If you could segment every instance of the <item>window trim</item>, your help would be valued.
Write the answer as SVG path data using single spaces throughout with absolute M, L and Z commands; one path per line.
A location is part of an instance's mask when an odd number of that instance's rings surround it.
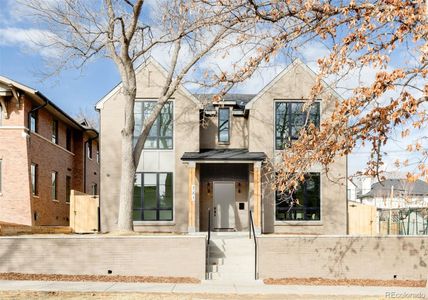
M 230 143 L 230 135 L 231 123 L 230 112 L 230 108 L 228 107 L 220 107 L 222 108 L 218 108 L 217 128 L 217 140 L 218 144 L 225 145 L 229 145 Z M 227 137 L 227 141 L 220 141 L 220 121 L 221 111 L 226 111 L 227 109 L 228 115 L 227 113 L 228 117 Z
M 30 111 L 28 114 L 28 127 L 29 131 L 34 133 L 38 133 L 38 110 L 34 111 Z M 33 130 L 31 125 L 32 123 L 32 119 L 33 117 L 35 121 L 34 124 L 34 130 Z
M 133 220 L 134 224 L 137 225 L 171 225 L 175 224 L 175 193 L 174 176 L 174 172 L 136 172 L 136 175 L 141 173 L 141 204 L 142 208 L 138 209 L 133 208 L 133 212 L 136 210 L 140 211 L 143 219 L 145 210 L 152 211 L 156 211 L 156 216 L 157 220 Z M 144 174 L 156 174 L 156 191 L 157 203 L 156 201 L 157 206 L 155 209 L 143 209 L 144 201 Z M 171 174 L 172 178 L 172 207 L 167 209 L 163 208 L 160 208 L 159 185 L 159 180 L 160 174 Z M 159 211 L 172 211 L 172 218 L 169 220 L 159 220 Z
M 38 164 L 36 163 L 31 163 L 30 170 L 31 184 L 31 188 L 32 196 L 35 197 L 39 197 L 38 179 L 39 175 L 39 171 Z M 33 181 L 33 166 L 34 168 L 34 184 Z
M 277 147 L 276 127 L 277 125 L 277 104 L 280 103 L 305 103 L 310 100 L 306 99 L 303 100 L 299 99 L 275 99 L 273 102 L 273 121 L 274 119 L 273 128 L 273 136 L 274 150 L 277 151 L 281 151 L 288 148 L 285 144 L 283 148 L 282 149 Z M 320 99 L 315 99 L 314 102 L 318 104 L 319 111 L 319 122 L 318 126 L 320 126 L 321 121 L 322 117 L 322 100 Z
M 173 99 L 169 99 L 165 104 L 171 105 L 172 109 L 172 124 L 171 122 L 172 130 L 172 136 L 161 136 L 159 130 L 160 132 L 160 121 L 159 114 L 156 119 L 154 125 L 157 124 L 156 147 L 148 148 L 144 147 L 143 150 L 147 150 L 152 151 L 152 150 L 163 151 L 169 151 L 174 150 L 175 144 L 175 128 L 174 124 L 175 116 L 175 104 Z M 148 98 L 137 98 L 134 103 L 134 127 L 135 125 L 135 114 L 136 116 L 135 105 L 137 103 L 141 103 L 141 112 L 140 112 L 142 124 L 144 124 L 144 103 L 152 102 L 153 103 L 157 103 L 158 99 Z M 159 148 L 160 138 L 171 138 L 171 148 Z M 133 140 L 135 144 L 136 137 L 133 132 Z
M 273 194 L 273 202 L 275 205 L 273 212 L 274 226 L 293 226 L 297 225 L 304 226 L 322 226 L 323 224 L 323 175 L 322 171 L 318 170 L 310 170 L 304 173 L 315 173 L 319 174 L 320 180 L 320 219 L 318 220 L 277 220 L 276 217 L 276 190 Z
M 58 135 L 59 131 L 58 126 L 59 128 L 59 124 L 58 120 L 54 119 L 53 118 L 51 125 L 51 139 L 52 143 L 53 143 L 57 145 L 59 144 L 59 137 Z
M 58 172 L 56 171 L 52 171 L 51 174 L 51 200 L 57 202 L 59 202 L 58 197 Z M 55 174 L 55 181 L 53 181 L 53 177 Z M 55 198 L 54 196 L 55 193 Z M 54 184 L 55 182 L 55 186 Z

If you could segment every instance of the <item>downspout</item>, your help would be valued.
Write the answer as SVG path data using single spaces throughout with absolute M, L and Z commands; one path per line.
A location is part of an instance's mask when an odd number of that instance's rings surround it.
M 42 94 L 40 92 L 36 91 L 35 94 L 45 101 L 43 104 L 34 108 L 29 112 L 28 119 L 28 128 L 30 124 L 30 118 L 31 114 L 41 109 L 49 104 L 49 100 Z

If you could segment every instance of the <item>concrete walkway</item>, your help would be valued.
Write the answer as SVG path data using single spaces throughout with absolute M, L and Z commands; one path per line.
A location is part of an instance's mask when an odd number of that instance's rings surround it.
M 374 296 L 387 297 L 388 293 L 407 295 L 413 294 L 423 298 L 428 298 L 428 288 L 380 287 L 338 286 L 292 286 L 266 285 L 260 281 L 242 282 L 238 284 L 232 282 L 228 283 L 212 281 L 204 281 L 200 284 L 178 284 L 156 283 L 124 283 L 102 282 L 72 282 L 50 281 L 10 281 L 2 280 L 0 283 L 0 291 L 53 291 L 76 292 L 141 292 L 148 293 L 152 292 L 163 293 L 197 293 L 220 294 L 249 294 L 272 295 L 276 294 L 291 295 L 325 295 L 348 296 Z

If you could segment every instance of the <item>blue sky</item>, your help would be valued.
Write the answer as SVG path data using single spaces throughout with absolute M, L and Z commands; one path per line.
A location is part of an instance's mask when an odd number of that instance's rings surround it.
M 96 102 L 111 90 L 119 81 L 119 75 L 113 62 L 107 59 L 97 59 L 87 64 L 83 70 L 71 69 L 66 70 L 52 77 L 43 77 L 43 71 L 47 69 L 46 61 L 53 56 L 49 49 L 42 49 L 34 44 L 34 39 L 42 39 L 45 32 L 39 30 L 19 14 L 14 0 L 2 0 L 3 8 L 0 12 L 0 74 L 14 80 L 38 90 L 48 97 L 68 113 L 74 117 L 81 109 L 88 114 L 96 115 L 94 108 Z M 256 73 L 249 81 L 235 90 L 239 92 L 256 93 L 287 65 L 283 60 L 274 60 L 269 66 Z M 328 50 L 318 43 L 314 43 L 306 46 L 300 50 L 301 57 L 312 69 L 316 69 L 316 60 L 320 57 L 328 54 Z M 362 148 L 355 151 L 353 155 L 349 156 L 349 173 L 351 174 L 363 168 L 368 154 L 366 148 Z M 387 149 L 391 151 L 387 159 L 390 167 L 395 160 L 409 154 L 404 151 L 405 142 L 399 141 L 390 145 Z M 208 67 L 211 60 L 217 65 L 231 66 L 230 60 L 240 59 L 241 53 L 232 51 L 229 57 L 225 58 L 214 57 L 203 62 Z M 361 76 L 365 79 L 374 77 L 375 71 L 367 68 Z M 162 63 L 169 57 L 164 51 L 157 59 Z M 356 85 L 355 78 L 350 78 L 345 84 Z

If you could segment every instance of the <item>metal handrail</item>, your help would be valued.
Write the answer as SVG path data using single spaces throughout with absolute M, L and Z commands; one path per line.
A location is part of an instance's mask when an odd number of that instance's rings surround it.
M 253 219 L 252 212 L 250 209 L 249 211 L 250 224 L 249 233 L 249 237 L 251 240 L 251 232 L 252 232 L 254 240 L 255 254 L 255 261 L 254 270 L 255 274 L 254 275 L 256 281 L 258 279 L 257 268 L 257 242 L 256 235 L 254 227 L 254 223 Z
M 210 209 L 208 209 L 208 236 L 207 240 L 206 257 L 206 280 L 210 279 L 209 278 L 209 270 L 208 270 L 210 263 L 210 251 L 209 246 L 210 248 L 211 230 L 211 216 Z

